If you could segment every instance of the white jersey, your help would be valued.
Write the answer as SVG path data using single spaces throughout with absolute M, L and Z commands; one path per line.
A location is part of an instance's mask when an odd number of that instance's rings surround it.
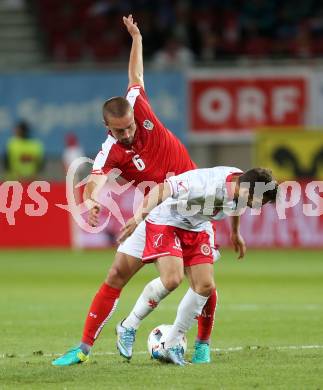
M 228 192 L 227 185 L 227 178 L 232 174 L 243 173 L 240 169 L 233 167 L 220 166 L 218 167 L 192 170 L 179 175 L 168 178 L 167 182 L 171 185 L 172 195 L 149 213 L 147 221 L 155 224 L 175 226 L 186 230 L 199 231 L 205 230 L 205 222 L 213 220 L 220 220 L 226 217 L 231 213 L 236 210 L 237 205 Z

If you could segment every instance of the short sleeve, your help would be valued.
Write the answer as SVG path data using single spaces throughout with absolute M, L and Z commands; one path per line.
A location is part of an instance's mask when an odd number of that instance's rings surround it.
M 180 177 L 181 175 L 177 176 L 173 176 L 169 178 L 165 180 L 170 184 L 171 192 L 171 197 L 175 199 L 184 198 L 182 197 L 187 198 L 189 194 L 189 184 L 188 180 L 186 180 Z
M 116 162 L 113 160 L 111 151 L 112 147 L 116 142 L 116 141 L 113 137 L 109 136 L 108 137 L 104 144 L 102 144 L 102 148 L 97 155 L 94 161 L 92 169 L 92 174 L 97 174 L 99 175 L 106 174 L 112 169 L 116 167 Z
M 126 98 L 132 107 L 135 108 L 135 105 L 140 105 L 144 104 L 150 106 L 149 103 L 148 98 L 142 86 L 138 85 L 133 85 L 129 87 L 127 91 Z
M 146 120 L 150 121 L 154 124 L 154 128 L 159 127 L 164 127 L 155 114 L 151 106 L 147 96 L 144 89 L 139 85 L 133 85 L 128 89 L 127 93 L 126 98 L 132 107 L 134 111 L 134 115 L 136 120 L 141 124 Z

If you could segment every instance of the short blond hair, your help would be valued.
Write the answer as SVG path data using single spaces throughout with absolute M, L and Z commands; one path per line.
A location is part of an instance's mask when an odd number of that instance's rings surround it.
M 103 104 L 102 111 L 103 117 L 105 122 L 108 122 L 108 117 L 110 116 L 118 118 L 122 117 L 128 113 L 132 108 L 130 104 L 126 98 L 122 97 L 114 97 L 109 99 Z

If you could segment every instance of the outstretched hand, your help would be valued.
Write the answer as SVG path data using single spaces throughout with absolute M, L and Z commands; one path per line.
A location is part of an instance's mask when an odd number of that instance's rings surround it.
M 238 253 L 239 253 L 238 259 L 242 259 L 244 256 L 246 252 L 246 245 L 244 240 L 242 236 L 238 233 L 231 233 L 231 240 L 234 247 L 235 252 Z
M 127 17 L 123 16 L 123 21 L 130 35 L 133 37 L 137 35 L 140 35 L 140 31 L 137 25 L 137 22 L 135 22 L 134 23 L 133 18 L 131 14 Z

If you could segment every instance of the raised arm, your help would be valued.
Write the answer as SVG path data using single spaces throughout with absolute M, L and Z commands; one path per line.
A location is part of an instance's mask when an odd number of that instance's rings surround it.
M 129 82 L 128 87 L 129 87 L 135 84 L 139 84 L 144 88 L 143 70 L 142 37 L 139 29 L 136 22 L 134 22 L 131 14 L 127 17 L 123 17 L 123 21 L 128 31 L 132 38 L 132 44 L 129 61 L 128 72 Z
M 171 188 L 169 182 L 164 182 L 156 186 L 146 195 L 141 203 L 138 208 L 133 218 L 129 219 L 125 225 L 121 230 L 121 234 L 118 240 L 120 242 L 125 241 L 133 232 L 137 226 L 152 210 L 169 197 L 171 196 Z

